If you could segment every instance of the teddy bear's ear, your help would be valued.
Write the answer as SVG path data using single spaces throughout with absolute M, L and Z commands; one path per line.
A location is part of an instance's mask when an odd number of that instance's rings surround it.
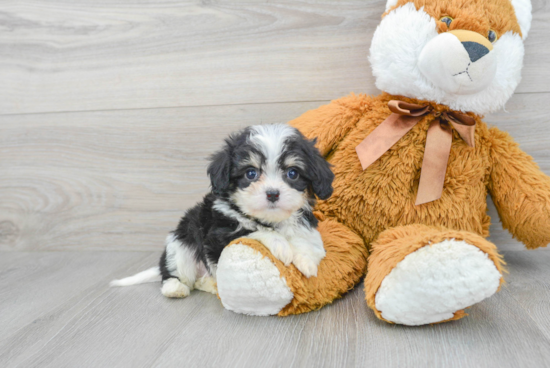
M 532 10 L 531 0 L 511 0 L 512 6 L 514 7 L 516 16 L 521 30 L 523 39 L 526 39 L 531 26 L 532 16 L 531 12 Z M 392 1 L 393 0 L 389 0 L 388 3 Z
M 397 4 L 398 0 L 388 0 L 386 4 L 385 12 L 386 12 L 391 8 Z

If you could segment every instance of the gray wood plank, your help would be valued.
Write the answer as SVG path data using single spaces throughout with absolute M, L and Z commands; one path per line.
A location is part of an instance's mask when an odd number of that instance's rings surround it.
M 0 91 L 0 113 L 17 113 L 215 105 L 223 104 L 326 100 L 355 91 L 375 91 L 367 64 L 367 53 L 370 37 L 384 8 L 383 1 L 347 3 L 336 1 L 314 3 L 287 1 L 272 3 L 263 1 L 241 2 L 164 1 L 158 2 L 133 0 L 128 2 L 64 1 L 29 1 L 1 3 L 0 7 L 7 28 L 12 31 L 0 34 L 0 78 L 5 86 Z
M 93 296 L 83 295 L 85 290 L 90 291 L 99 288 L 103 290 L 107 281 L 115 278 L 114 272 L 123 272 L 132 266 L 137 270 L 158 260 L 158 251 L 151 258 L 151 252 L 122 253 L 118 252 L 103 253 L 93 252 L 81 253 L 53 252 L 49 253 L 39 252 L 28 253 L 24 252 L 3 252 L 0 256 L 0 332 L 0 362 L 15 352 L 21 350 L 28 352 L 32 347 L 27 340 L 21 340 L 15 337 L 25 332 L 35 334 L 39 342 L 52 335 L 50 326 L 61 322 L 69 315 L 81 312 Z M 4 349 L 4 343 L 11 347 L 8 350 Z
M 505 287 L 516 301 L 526 310 L 529 315 L 536 323 L 547 338 L 550 340 L 550 253 L 538 250 L 523 252 L 505 252 L 505 258 L 509 272 L 506 278 L 507 283 Z
M 113 249 L 156 250 L 176 224 L 183 211 L 198 201 L 208 189 L 209 183 L 206 174 L 207 157 L 221 147 L 224 138 L 231 132 L 242 127 L 262 123 L 285 122 L 312 108 L 319 106 L 323 102 L 164 109 L 25 115 L 0 117 L 0 239 L 0 250 L 61 249 Z
M 389 327 L 383 322 L 374 319 L 371 323 L 358 324 L 359 328 L 357 342 L 358 350 L 356 367 L 364 366 L 365 361 L 376 361 L 375 366 L 403 367 L 550 367 L 549 341 L 536 323 L 527 317 L 526 313 L 507 291 L 504 290 L 494 296 L 474 306 L 467 311 L 469 316 L 458 321 L 448 323 L 417 327 L 393 326 Z M 359 313 L 371 313 L 366 309 L 358 309 Z M 358 297 L 364 299 L 362 293 Z
M 370 42 L 384 8 L 385 0 L 298 2 L 294 1 L 214 2 L 169 0 L 162 3 L 138 0 L 120 2 L 81 0 L 72 2 L 61 0 L 50 1 L 26 0 L 0 3 L 2 28 L 10 31 L 0 33 L 0 110 L 2 114 L 185 106 L 323 100 L 330 100 L 352 92 L 377 93 L 367 58 Z M 534 18 L 532 30 L 526 42 L 526 54 L 523 81 L 517 91 L 521 93 L 549 92 L 550 70 L 548 63 L 550 52 L 546 46 L 546 36 L 550 31 L 550 6 L 547 0 L 534 1 Z
M 161 296 L 156 283 L 123 288 L 107 288 L 107 280 L 141 270 L 156 260 L 159 252 L 77 252 L 27 253 L 28 261 L 35 264 L 49 256 L 43 263 L 53 264 L 62 263 L 70 265 L 59 271 L 67 279 L 77 279 L 81 274 L 81 264 L 88 260 L 89 268 L 103 271 L 86 274 L 84 286 L 77 290 L 72 289 L 71 283 L 66 284 L 67 296 L 62 302 L 50 308 L 25 309 L 31 298 L 38 297 L 43 301 L 60 286 L 47 279 L 40 286 L 44 293 L 40 296 L 33 285 L 38 275 L 16 276 L 28 272 L 28 266 L 18 258 L 19 253 L 8 253 L 14 257 L 12 271 L 0 274 L 0 286 L 13 279 L 19 283 L 10 292 L 9 298 L 1 298 L 2 306 L 10 306 L 12 313 L 29 315 L 24 319 L 12 317 L 19 326 L 0 342 L 0 364 L 4 367 L 182 367 L 222 366 L 227 367 L 332 367 L 336 366 L 375 367 L 550 367 L 550 343 L 547 299 L 550 284 L 547 279 L 549 256 L 546 251 L 505 252 L 509 267 L 508 285 L 497 295 L 471 308 L 468 317 L 459 321 L 431 326 L 409 327 L 390 325 L 377 320 L 365 304 L 362 286 L 356 288 L 342 299 L 318 311 L 285 318 L 244 316 L 225 311 L 216 296 L 196 291 L 184 300 L 168 300 Z M 6 324 L 6 319 L 0 321 L 0 329 Z M 124 256 L 129 261 L 122 267 Z
M 527 39 L 524 44 L 525 50 L 524 67 L 522 73 L 522 81 L 518 87 L 517 92 L 522 93 L 545 92 L 550 92 L 548 88 L 550 81 L 550 75 L 547 64 L 550 59 L 550 50 L 546 47 L 548 34 L 550 34 L 550 28 L 549 24 L 550 16 L 550 2 L 547 0 L 531 0 L 533 9 L 532 12 L 533 17 L 531 29 Z M 536 51 L 541 48 L 545 48 L 544 52 Z
M 58 334 L 72 322 L 78 323 L 83 318 L 93 318 L 99 311 L 93 311 L 88 315 L 90 305 L 102 297 L 110 280 L 141 270 L 155 264 L 161 252 L 85 252 L 33 252 L 32 254 L 21 252 L 4 253 L 3 258 L 12 260 L 9 273 L 2 272 L 0 279 L 2 297 L 0 303 L 0 337 L 0 366 L 21 366 L 21 360 L 30 359 L 50 341 L 55 340 Z M 14 261 L 16 255 L 25 255 L 25 260 Z M 129 298 L 130 303 L 136 300 Z

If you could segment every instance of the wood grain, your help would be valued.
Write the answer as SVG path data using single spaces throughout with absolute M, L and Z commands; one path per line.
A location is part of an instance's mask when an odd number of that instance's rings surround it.
M 10 265 L 10 271 L 0 273 L 1 292 L 0 305 L 0 366 L 5 367 L 209 367 L 217 366 L 230 367 L 420 367 L 550 367 L 550 331 L 547 300 L 550 287 L 547 268 L 550 253 L 538 251 L 525 252 L 504 252 L 509 266 L 508 284 L 495 296 L 469 309 L 467 318 L 455 322 L 421 327 L 396 326 L 379 321 L 365 304 L 362 286 L 357 287 L 343 298 L 318 311 L 291 317 L 252 317 L 225 311 L 215 296 L 200 291 L 183 300 L 169 300 L 161 296 L 156 283 L 123 288 L 108 288 L 107 284 L 110 279 L 137 272 L 154 263 L 160 252 L 64 252 L 4 253 L 0 266 Z M 39 264 L 38 271 L 29 273 L 29 264 Z M 55 270 L 51 275 L 46 270 Z
M 0 71 L 0 114 L 167 107 L 298 101 L 329 100 L 351 93 L 377 93 L 367 57 L 371 39 L 387 1 L 340 1 L 306 2 L 288 1 L 266 2 L 187 1 L 165 0 L 160 3 L 140 0 L 120 2 L 83 0 L 73 2 L 64 0 L 47 1 L 22 0 L 0 4 Z M 550 59 L 546 37 L 550 30 L 550 7 L 547 1 L 534 1 L 533 26 L 526 44 L 526 53 L 523 80 L 518 89 L 518 93 L 549 92 L 550 70 L 544 61 Z
M 368 43 L 384 9 L 383 1 L 346 3 L 335 1 L 313 3 L 289 1 L 273 3 L 263 1 L 241 2 L 164 1 L 160 3 L 133 0 L 128 2 L 88 1 L 72 2 L 57 0 L 16 2 L 1 5 L 5 26 L 10 32 L 0 33 L 0 79 L 5 85 L 0 91 L 0 112 L 5 114 L 40 112 L 118 109 L 275 102 L 325 100 L 356 91 L 375 91 L 367 61 Z
M 224 139 L 230 132 L 248 125 L 287 121 L 320 104 L 320 102 L 297 103 L 188 108 L 22 115 L 0 117 L 0 240 L 0 249 L 11 250 L 50 249 L 111 249 L 154 250 L 162 248 L 165 235 L 173 229 L 185 209 L 197 202 L 208 189 L 209 183 L 206 174 L 207 157 L 220 147 Z
M 104 290 L 107 282 L 122 272 L 132 269 L 149 267 L 157 261 L 159 255 L 155 252 L 152 258 L 150 252 L 114 252 L 110 254 L 94 252 L 83 253 L 37 252 L 30 253 L 22 252 L 3 252 L 0 258 L 0 347 L 0 366 L 9 361 L 17 354 L 30 354 L 35 348 L 54 336 L 57 332 L 56 327 L 65 323 L 76 314 L 80 313 L 97 295 L 95 288 Z M 36 338 L 32 343 L 24 339 L 19 339 L 15 336 L 31 333 Z M 49 313 L 48 318 L 41 317 Z
M 510 273 L 506 277 L 507 282 L 506 287 L 512 297 L 520 304 L 539 327 L 549 341 L 550 339 L 550 276 L 550 252 L 543 252 L 538 250 L 527 252 L 517 252 L 512 255 L 507 252 L 506 259 Z

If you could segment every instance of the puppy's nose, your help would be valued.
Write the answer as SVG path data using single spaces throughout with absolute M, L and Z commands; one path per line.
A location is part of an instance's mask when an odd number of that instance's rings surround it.
M 278 201 L 280 192 L 277 190 L 267 190 L 266 193 L 268 201 L 273 202 L 274 202 Z
M 468 52 L 471 62 L 475 62 L 484 56 L 489 53 L 490 50 L 486 47 L 478 43 L 474 42 L 462 42 L 462 44 L 467 52 Z

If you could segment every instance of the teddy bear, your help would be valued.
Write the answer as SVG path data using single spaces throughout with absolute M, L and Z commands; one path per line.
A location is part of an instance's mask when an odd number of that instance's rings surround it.
M 388 0 L 382 19 L 373 36 L 369 58 L 380 95 L 372 96 L 352 94 L 305 113 L 289 123 L 310 139 L 317 138 L 317 146 L 331 164 L 335 175 L 333 196 L 317 203 L 315 212 L 326 251 L 316 277 L 305 278 L 293 265 L 285 266 L 259 242 L 244 238 L 232 242 L 222 251 L 217 270 L 218 295 L 225 308 L 239 313 L 283 316 L 316 310 L 340 297 L 364 279 L 366 303 L 378 318 L 391 323 L 407 325 L 422 325 L 459 319 L 466 315 L 464 310 L 496 293 L 503 282 L 504 263 L 494 244 L 487 240 L 490 222 L 487 212 L 487 195 L 491 194 L 504 228 L 530 249 L 545 246 L 550 242 L 550 180 L 508 134 L 483 122 L 483 115 L 503 108 L 520 81 L 524 50 L 523 43 L 529 31 L 531 20 L 530 0 Z

